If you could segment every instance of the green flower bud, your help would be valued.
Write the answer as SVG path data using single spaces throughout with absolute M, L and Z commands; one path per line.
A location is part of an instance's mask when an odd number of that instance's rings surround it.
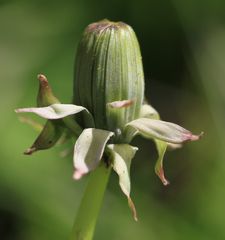
M 188 141 L 197 141 L 203 134 L 196 135 L 184 128 L 176 124 L 160 120 L 158 112 L 150 105 L 144 103 L 144 78 L 140 48 L 135 34 L 131 27 L 122 22 L 112 22 L 105 20 L 89 25 L 84 32 L 78 48 L 75 66 L 73 104 L 61 104 L 52 91 L 45 76 L 40 74 L 38 78 L 40 83 L 37 101 L 38 107 L 22 108 L 15 111 L 19 113 L 30 112 L 47 119 L 45 126 L 31 147 L 26 150 L 24 154 L 31 154 L 35 151 L 50 148 L 57 142 L 64 131 L 74 139 L 74 172 L 73 177 L 77 180 L 99 167 L 104 158 L 109 168 L 110 165 L 118 175 L 121 189 L 127 198 L 135 220 L 137 220 L 137 215 L 135 207 L 130 195 L 131 191 L 130 170 L 131 162 L 138 148 L 129 144 L 134 137 L 138 134 L 155 142 L 158 154 L 158 158 L 155 167 L 155 171 L 165 186 L 170 184 L 164 175 L 163 164 L 163 159 L 168 146 L 175 148 Z M 95 181 L 102 184 L 102 175 L 99 181 Z M 94 189 L 91 182 L 91 191 Z
M 91 24 L 86 28 L 82 37 L 78 48 L 75 66 L 74 87 L 74 95 L 73 100 L 74 104 L 83 106 L 87 108 L 93 116 L 96 128 L 113 131 L 117 134 L 123 130 L 125 124 L 139 117 L 141 105 L 143 103 L 144 87 L 144 78 L 141 55 L 139 45 L 135 34 L 132 28 L 128 25 L 122 22 L 112 22 L 104 20 L 99 22 Z

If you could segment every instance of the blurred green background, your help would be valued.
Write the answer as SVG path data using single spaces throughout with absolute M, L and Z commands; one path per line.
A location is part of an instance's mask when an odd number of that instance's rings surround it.
M 115 174 L 111 177 L 97 226 L 95 238 L 113 240 L 124 239 L 159 240 L 163 239 L 180 240 L 200 240 L 225 239 L 225 155 L 224 151 L 225 131 L 225 0 L 203 1 L 156 0 L 104 1 L 97 0 L 87 1 L 44 1 L 24 0 L 6 1 L 0 0 L 0 63 L 1 67 L 0 104 L 1 108 L 0 129 L 1 136 L 0 147 L 0 240 L 56 240 L 67 239 L 86 184 L 86 179 L 76 182 L 72 180 L 72 157 L 61 158 L 58 154 L 68 145 L 56 147 L 47 151 L 41 151 L 31 156 L 25 156 L 21 153 L 32 143 L 37 133 L 28 126 L 20 122 L 13 110 L 18 107 L 34 106 L 38 85 L 36 78 L 37 73 L 46 74 L 57 96 L 65 103 L 69 103 L 72 97 L 73 62 L 78 41 L 83 30 L 89 23 L 106 18 L 116 21 L 121 20 L 131 25 L 134 29 L 139 39 L 142 51 L 146 82 L 146 96 L 158 110 L 164 120 L 175 122 L 196 133 L 205 132 L 205 136 L 198 142 L 186 144 L 183 148 L 166 154 L 165 161 L 166 174 L 172 184 L 165 188 L 154 173 L 154 164 L 157 156 L 153 143 L 139 138 L 134 141 L 141 149 L 134 159 L 131 171 L 132 181 L 132 196 L 138 210 L 139 222 L 133 221 L 125 198 L 119 188 Z

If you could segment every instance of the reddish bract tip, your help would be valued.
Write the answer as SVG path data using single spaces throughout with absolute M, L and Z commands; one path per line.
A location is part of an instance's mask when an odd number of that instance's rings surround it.
M 37 150 L 35 147 L 30 147 L 32 148 L 29 148 L 26 150 L 24 152 L 25 155 L 30 155 Z
M 48 87 L 49 86 L 48 81 L 45 75 L 41 74 L 38 74 L 37 77 L 38 81 L 39 80 L 41 87 Z
M 73 175 L 73 179 L 77 180 L 81 179 L 84 174 L 84 173 L 81 172 L 77 170 L 75 170 Z
M 165 177 L 163 168 L 160 169 L 160 170 L 156 172 L 156 173 L 162 182 L 164 186 L 166 186 L 170 184 L 170 183 Z
M 200 139 L 204 134 L 204 132 L 202 132 L 198 135 L 195 135 L 191 133 L 187 134 L 184 135 L 184 141 L 196 141 Z
M 46 76 L 42 74 L 38 74 L 37 77 L 39 81 L 44 81 L 48 82 Z
M 137 221 L 138 221 L 138 219 L 136 209 L 134 204 L 130 197 L 128 197 L 128 204 L 132 212 L 134 220 Z

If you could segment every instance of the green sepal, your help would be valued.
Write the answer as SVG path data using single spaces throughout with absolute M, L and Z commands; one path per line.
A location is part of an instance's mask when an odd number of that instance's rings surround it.
M 156 111 L 157 110 L 150 105 L 148 104 L 144 104 L 141 106 L 140 117 L 143 118 L 158 119 L 160 119 L 159 113 Z
M 52 91 L 51 87 L 48 82 L 47 78 L 43 74 L 39 74 L 37 77 L 39 81 L 39 89 L 37 97 L 37 106 L 39 107 L 43 107 L 51 105 L 56 103 L 60 103 L 60 102 L 54 95 Z
M 55 145 L 62 135 L 63 131 L 63 127 L 62 126 L 59 122 L 59 120 L 48 120 L 45 125 L 43 129 L 35 141 L 30 148 L 27 149 L 24 153 L 24 154 L 29 155 L 39 150 L 42 150 L 50 148 Z
M 163 141 L 156 139 L 154 139 L 154 143 L 155 142 L 158 154 L 158 158 L 155 165 L 155 172 L 158 176 L 162 182 L 165 186 L 169 184 L 169 182 L 166 178 L 164 174 L 163 163 L 165 153 L 167 149 L 167 143 Z
M 77 136 L 82 132 L 82 129 L 74 119 L 71 115 L 74 115 L 81 112 L 82 111 L 86 112 L 86 116 L 89 120 L 89 125 L 90 127 L 94 127 L 94 121 L 92 117 L 92 116 L 87 109 L 81 106 L 79 106 L 71 104 L 53 104 L 51 105 L 46 107 L 32 108 L 22 108 L 14 110 L 18 113 L 22 113 L 29 112 L 37 114 L 37 115 L 46 119 L 52 119 L 50 120 L 57 119 L 62 119 L 65 125 Z
M 59 119 L 64 118 L 68 116 L 76 114 L 82 111 L 87 111 L 87 112 L 89 111 L 85 108 L 84 107 L 71 104 L 53 104 L 51 105 L 46 107 L 42 107 L 34 108 L 36 107 L 26 108 L 22 108 L 14 110 L 18 113 L 20 113 L 29 112 L 34 113 L 43 118 L 48 119 Z
M 110 144 L 108 145 L 107 146 L 107 151 L 111 157 L 112 161 L 112 166 L 115 172 L 118 174 L 119 178 L 119 184 L 123 193 L 127 196 L 128 202 L 128 204 L 133 214 L 134 219 L 137 221 L 137 214 L 134 203 L 133 202 L 130 196 L 131 187 L 130 178 L 130 169 L 131 161 L 133 158 L 135 154 L 138 149 L 137 147 L 134 147 L 128 144 Z
M 168 143 L 165 142 L 157 139 L 153 139 L 153 140 L 155 143 L 158 155 L 158 157 L 155 166 L 155 172 L 158 176 L 164 185 L 168 185 L 169 183 L 169 182 L 165 177 L 164 173 L 163 164 L 164 156 L 168 146 Z M 154 119 L 160 119 L 159 113 L 157 112 L 155 108 L 148 104 L 143 104 L 141 108 L 141 110 L 140 117 Z M 175 145 L 179 145 L 177 144 L 172 144 Z
M 140 121 L 140 126 L 139 124 L 140 129 L 135 128 L 130 130 L 133 135 L 138 134 L 139 132 L 137 131 L 142 131 L 142 133 L 140 133 L 149 138 L 153 139 L 154 143 L 155 142 L 158 154 L 158 158 L 155 165 L 155 171 L 156 173 L 159 177 L 164 185 L 168 185 L 169 181 L 165 178 L 163 167 L 163 161 L 165 153 L 168 148 L 170 149 L 173 148 L 173 149 L 178 148 L 182 146 L 181 143 L 171 143 L 165 141 L 166 134 L 168 135 L 169 131 L 167 128 L 167 133 L 164 133 L 165 135 L 163 141 L 158 138 L 156 134 L 158 130 L 161 135 L 164 129 L 165 131 L 165 127 L 161 126 L 159 129 L 159 127 L 154 129 L 154 124 L 151 125 L 151 122 L 158 124 L 160 126 L 160 124 L 164 124 L 171 127 L 171 129 L 173 128 L 174 133 L 178 133 L 176 132 L 179 131 L 183 134 L 189 134 L 188 131 L 180 127 L 180 126 L 165 122 L 159 120 L 160 118 L 159 114 L 158 113 L 152 106 L 148 104 L 144 104 L 141 108 Z M 133 125 L 137 126 L 137 122 Z M 143 120 L 147 118 L 150 120 Z M 192 140 L 196 140 L 198 139 L 189 139 Z M 160 122 L 154 122 L 158 120 Z M 193 138 L 193 134 L 192 137 Z
M 146 118 L 141 118 L 134 120 L 125 125 L 126 126 L 128 132 L 130 127 L 132 132 L 133 130 L 133 138 L 136 134 L 140 134 L 144 137 L 151 139 L 156 139 L 172 143 L 182 143 L 188 141 L 195 141 L 199 139 L 201 135 L 193 135 L 191 132 L 176 124 L 159 120 Z
M 75 171 L 74 172 L 74 176 L 73 174 L 74 179 L 79 179 L 84 175 L 93 170 L 98 166 L 102 157 L 103 153 L 105 149 L 105 146 L 110 137 L 111 137 L 115 134 L 114 133 L 109 131 L 98 129 L 92 128 L 88 128 L 83 130 L 83 131 L 80 135 L 75 144 L 74 151 L 74 159 L 73 157 Z

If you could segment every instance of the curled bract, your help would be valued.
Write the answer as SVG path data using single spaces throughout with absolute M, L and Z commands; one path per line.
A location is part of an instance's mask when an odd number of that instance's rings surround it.
M 137 215 L 135 207 L 130 195 L 131 190 L 130 171 L 131 162 L 138 148 L 129 144 L 136 135 L 140 135 L 155 142 L 158 154 L 155 171 L 165 186 L 170 182 L 165 178 L 163 167 L 163 159 L 167 149 L 181 147 L 185 142 L 198 140 L 203 134 L 197 135 L 176 124 L 160 120 L 158 112 L 150 105 L 144 101 L 144 76 L 140 48 L 135 33 L 130 26 L 122 22 L 113 22 L 105 20 L 96 23 L 90 24 L 85 30 L 78 47 L 75 67 L 73 100 L 72 104 L 63 104 L 55 97 L 46 77 L 42 74 L 38 74 L 39 86 L 37 101 L 37 107 L 16 109 L 16 113 L 33 113 L 45 119 L 46 123 L 34 143 L 24 153 L 31 154 L 36 151 L 49 148 L 55 145 L 66 131 L 68 137 L 73 138 L 74 146 L 74 152 L 73 156 L 74 168 L 73 178 L 77 180 L 96 169 L 105 158 L 107 167 L 111 166 L 118 176 L 120 188 L 127 198 L 135 220 L 137 220 Z

